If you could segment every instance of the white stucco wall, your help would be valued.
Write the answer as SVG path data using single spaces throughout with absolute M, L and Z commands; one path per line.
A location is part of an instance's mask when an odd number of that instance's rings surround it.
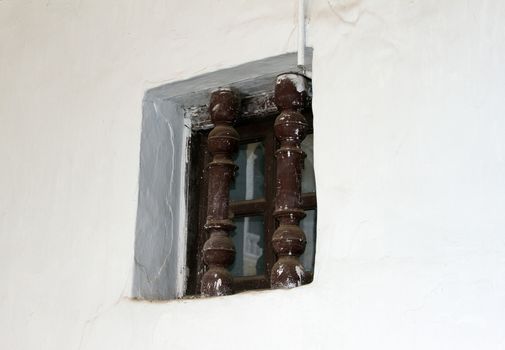
M 315 147 L 319 211 L 315 282 L 294 290 L 250 293 L 221 298 L 155 303 L 130 301 L 137 194 L 142 95 L 147 88 L 296 49 L 296 1 L 180 1 L 2 0 L 0 6 L 0 348 L 4 349 L 257 349 L 262 348 L 325 349 L 505 349 L 505 3 L 501 0 L 368 0 L 314 0 L 309 3 L 309 45 L 314 47 Z

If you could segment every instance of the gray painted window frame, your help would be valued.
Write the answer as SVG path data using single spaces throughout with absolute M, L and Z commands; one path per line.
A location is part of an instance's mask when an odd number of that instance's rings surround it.
M 206 107 L 211 91 L 220 87 L 230 87 L 236 89 L 246 96 L 258 96 L 272 90 L 272 84 L 279 73 L 300 71 L 296 64 L 296 53 L 289 53 L 256 61 L 195 77 L 187 80 L 166 84 L 147 91 L 143 99 L 142 123 L 140 153 L 138 206 L 135 231 L 134 262 L 132 298 L 151 300 L 168 300 L 183 297 L 185 292 L 187 273 L 186 263 L 188 178 L 187 173 L 190 169 L 188 162 L 189 141 L 192 130 L 204 129 L 212 126 L 206 113 Z M 311 71 L 312 50 L 306 50 L 307 71 Z

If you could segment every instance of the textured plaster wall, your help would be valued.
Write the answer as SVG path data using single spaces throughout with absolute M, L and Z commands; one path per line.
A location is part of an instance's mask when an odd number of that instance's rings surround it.
M 0 6 L 0 348 L 4 349 L 197 349 L 278 347 L 300 349 L 503 349 L 505 345 L 505 68 L 505 3 L 500 0 L 414 0 L 310 0 L 308 41 L 314 49 L 315 166 L 319 197 L 318 232 L 315 282 L 295 290 L 248 293 L 222 298 L 155 303 L 130 301 L 138 178 L 142 96 L 148 88 L 296 49 L 296 1 L 62 1 L 2 0 Z

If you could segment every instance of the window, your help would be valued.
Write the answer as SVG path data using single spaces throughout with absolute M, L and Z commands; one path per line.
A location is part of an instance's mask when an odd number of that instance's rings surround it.
M 274 122 L 279 113 L 275 111 L 268 112 L 257 108 L 258 112 L 239 115 L 235 128 L 240 136 L 238 150 L 233 156 L 234 163 L 239 167 L 231 184 L 229 193 L 230 203 L 229 207 L 236 227 L 231 234 L 236 253 L 234 262 L 228 268 L 233 278 L 233 292 L 270 288 L 270 274 L 276 258 L 272 243 L 272 236 L 278 225 L 274 215 L 274 201 L 276 193 L 276 162 L 275 153 L 280 146 L 274 134 Z M 194 131 L 191 140 L 191 161 L 192 167 L 189 191 L 191 195 L 190 199 L 189 226 L 187 258 L 189 274 L 187 282 L 187 294 L 200 294 L 201 279 L 206 269 L 202 254 L 202 249 L 209 236 L 205 226 L 207 211 L 208 176 L 207 167 L 212 158 L 207 141 L 209 130 Z M 302 111 L 309 126 L 301 146 L 306 155 L 302 178 L 302 200 L 301 207 L 307 215 L 300 221 L 300 226 L 305 233 L 307 242 L 304 254 L 300 258 L 307 274 L 306 283 L 310 283 L 314 267 L 317 209 L 313 162 L 313 144 L 312 113 L 310 104 Z M 241 107 L 241 111 L 256 110 L 252 106 L 257 105 L 264 96 L 246 97 Z
M 201 149 L 198 143 L 206 141 L 204 136 L 212 126 L 208 113 L 209 95 L 215 89 L 221 86 L 229 86 L 240 93 L 242 103 L 237 127 L 253 126 L 277 115 L 278 111 L 272 99 L 273 83 L 278 75 L 290 71 L 297 71 L 296 53 L 288 53 L 209 73 L 186 80 L 168 83 L 146 91 L 143 99 L 138 194 L 133 277 L 131 293 L 132 298 L 152 300 L 169 300 L 195 293 L 195 283 L 190 277 L 195 273 L 194 265 L 198 251 L 198 214 L 194 216 L 194 208 L 199 208 L 204 218 L 205 213 L 199 206 L 199 197 L 193 195 L 198 187 L 205 184 L 198 177 L 198 166 L 204 166 L 204 162 L 199 162 Z M 265 237 L 256 233 L 258 226 L 264 224 L 264 215 L 235 215 L 236 232 L 246 229 L 249 234 L 240 242 L 245 258 L 240 260 L 243 264 L 234 266 L 235 275 L 242 274 L 252 280 L 263 273 L 254 269 L 254 261 L 261 261 L 266 256 Z M 242 159 L 237 153 L 235 161 L 253 165 L 253 189 L 247 193 L 247 198 L 257 199 L 266 194 L 257 193 L 260 173 L 255 170 L 260 168 L 262 153 L 267 151 L 262 144 L 256 145 L 252 142 L 243 142 Z M 315 223 L 315 211 L 307 210 L 307 217 L 301 223 L 308 237 Z M 300 258 L 308 265 L 310 260 L 309 254 L 311 242 L 309 238 L 305 254 Z M 311 70 L 312 50 L 306 50 L 307 71 Z M 308 157 L 305 163 L 307 168 L 310 164 Z

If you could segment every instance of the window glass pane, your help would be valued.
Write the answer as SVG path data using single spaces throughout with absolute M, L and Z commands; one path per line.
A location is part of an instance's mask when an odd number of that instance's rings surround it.
M 235 179 L 230 188 L 230 198 L 232 201 L 247 200 L 264 197 L 264 147 L 262 142 L 255 142 L 253 143 L 243 144 L 239 146 L 239 150 L 235 155 L 234 161 L 238 168 Z
M 234 263 L 230 269 L 233 276 L 248 276 L 261 275 L 265 273 L 263 252 L 264 244 L 264 221 L 263 216 L 255 216 L 251 217 L 243 217 L 235 218 L 234 221 L 236 228 L 232 236 L 236 251 L 236 255 Z
M 300 258 L 305 270 L 308 271 L 313 271 L 314 264 L 315 248 L 316 232 L 317 214 L 317 210 L 305 210 L 306 217 L 300 221 L 300 226 L 306 235 L 307 243 L 304 254 Z
M 302 193 L 312 192 L 316 192 L 315 185 L 315 179 L 313 161 L 313 134 L 308 134 L 302 143 L 301 146 L 303 150 L 306 154 L 306 157 L 304 163 L 304 168 L 302 174 Z

